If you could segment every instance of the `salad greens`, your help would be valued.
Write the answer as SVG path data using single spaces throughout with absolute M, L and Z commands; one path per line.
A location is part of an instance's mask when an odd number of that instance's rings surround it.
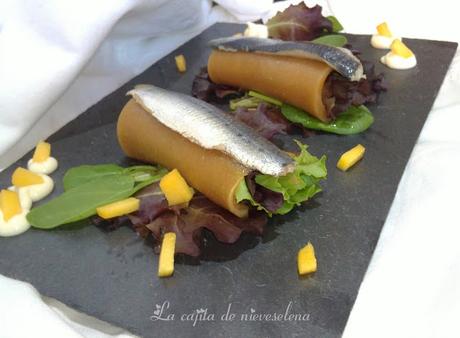
M 287 104 L 283 104 L 281 111 L 284 116 L 291 122 L 298 123 L 307 128 L 343 135 L 349 135 L 359 133 L 369 128 L 372 124 L 374 120 L 372 113 L 363 105 L 359 106 L 351 106 L 345 111 L 339 114 L 334 121 L 327 123 L 321 121 L 311 116 L 302 110 Z
M 255 108 L 260 104 L 258 103 L 264 102 L 264 101 L 258 98 L 245 95 L 243 97 L 230 100 L 229 102 L 229 106 L 232 111 L 236 110 L 238 108 L 247 108 L 245 109 Z
M 166 169 L 147 165 L 133 166 L 125 168 L 114 164 L 102 164 L 100 165 L 84 165 L 72 168 L 67 171 L 63 178 L 64 190 L 68 190 L 75 187 L 92 180 L 99 179 L 103 177 L 115 175 L 122 175 L 126 174 L 134 176 L 136 182 L 148 181 L 153 177 L 159 175 L 163 176 L 167 171 Z
M 64 176 L 63 180 L 64 190 L 68 190 L 72 188 L 80 185 L 94 179 L 98 179 L 106 176 L 117 175 L 121 174 L 123 168 L 117 165 L 113 164 L 104 164 L 100 165 L 84 165 L 72 168 L 68 170 Z
M 320 159 L 310 154 L 307 150 L 307 146 L 297 141 L 296 142 L 300 149 L 300 154 L 293 156 L 296 164 L 295 171 L 285 176 L 277 177 L 264 174 L 257 174 L 254 181 L 259 185 L 283 195 L 283 205 L 273 214 L 286 214 L 296 206 L 312 197 L 317 193 L 321 191 L 319 184 L 320 179 L 325 179 L 327 175 L 326 163 L 326 157 L 322 156 Z M 271 216 L 272 214 L 252 197 L 245 181 L 243 180 L 238 187 L 236 193 L 236 199 L 238 203 L 246 199 L 259 210 L 263 210 Z
M 238 98 L 230 100 L 230 109 L 235 110 L 238 108 L 244 108 L 248 109 L 253 108 L 257 108 L 259 104 L 265 102 L 280 107 L 284 104 L 282 102 L 274 98 L 260 93 L 255 91 L 249 90 L 245 96 Z
M 269 96 L 264 95 L 255 91 L 250 90 L 248 93 L 248 96 L 260 99 L 261 100 L 274 105 L 277 106 L 282 106 L 282 102 L 279 100 Z
M 336 17 L 331 15 L 332 16 L 327 16 L 326 18 L 331 22 L 332 26 L 332 32 L 336 33 L 342 31 L 344 28 L 341 23 L 340 23 Z
M 64 193 L 48 202 L 32 209 L 27 215 L 27 219 L 33 227 L 44 229 L 49 229 L 57 227 L 61 225 L 70 223 L 85 219 L 96 214 L 96 208 L 131 196 L 141 189 L 161 179 L 167 172 L 165 168 L 150 166 L 136 166 L 125 168 L 111 164 L 105 164 L 103 165 L 86 165 L 70 169 L 64 177 Z
M 291 122 L 299 124 L 306 128 L 343 135 L 347 135 L 356 134 L 364 131 L 370 127 L 374 120 L 372 113 L 364 105 L 356 106 L 351 106 L 345 111 L 339 114 L 334 121 L 327 123 L 323 122 L 300 109 L 290 105 L 282 103 L 276 99 L 270 97 L 250 90 L 246 96 L 238 99 L 232 100 L 231 105 L 232 111 L 240 107 L 245 108 L 257 108 L 260 102 L 265 102 L 270 103 L 281 107 L 281 112 L 284 117 Z
M 311 41 L 317 43 L 331 46 L 336 47 L 342 47 L 347 44 L 348 40 L 347 39 L 344 35 L 335 34 L 331 34 L 329 35 L 325 35 L 320 37 L 313 40 Z
M 267 21 L 267 25 L 269 33 L 269 37 L 289 41 L 310 41 L 320 43 L 337 47 L 341 47 L 347 43 L 347 39 L 344 35 L 334 34 L 343 30 L 343 27 L 336 17 L 332 16 L 324 17 L 322 14 L 322 7 L 318 5 L 310 8 L 303 3 L 289 6 L 284 12 L 279 12 L 273 17 Z
M 270 38 L 292 41 L 309 41 L 322 35 L 333 32 L 333 25 L 332 21 L 322 15 L 322 7 L 318 5 L 310 8 L 303 3 L 296 5 L 291 5 L 283 11 L 278 13 L 266 22 Z

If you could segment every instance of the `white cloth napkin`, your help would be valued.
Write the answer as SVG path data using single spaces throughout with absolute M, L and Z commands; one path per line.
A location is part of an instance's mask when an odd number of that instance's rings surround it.
M 176 0 L 120 0 L 116 1 L 2 0 L 0 8 L 0 169 L 9 165 L 33 147 L 37 140 L 48 136 L 100 99 L 218 19 L 245 21 L 269 16 L 287 4 L 268 1 L 217 1 L 221 6 L 211 8 L 210 1 Z M 460 165 L 460 134 L 457 129 L 460 122 L 460 52 L 456 57 L 411 157 L 344 333 L 344 337 L 459 337 L 460 331 L 460 246 L 456 244 L 460 234 L 460 223 L 456 209 L 460 184 L 456 174 Z M 67 308 L 54 300 L 42 299 L 30 285 L 0 276 L 0 337 L 129 337 L 129 334 Z M 326 14 L 335 14 L 349 33 L 372 33 L 379 22 L 388 21 L 395 34 L 404 36 L 456 41 L 460 40 L 460 30 L 456 24 L 456 11 L 450 1 L 442 0 L 436 2 L 387 0 L 383 2 L 330 0 L 326 1 L 307 1 L 308 5 L 321 4 Z
M 0 136 L 0 171 L 12 163 L 33 147 L 37 140 L 46 138 L 100 99 L 177 47 L 187 41 L 218 20 L 233 21 L 239 19 L 244 21 L 257 19 L 267 11 L 271 1 L 261 0 L 247 2 L 240 0 L 220 0 L 222 6 L 211 8 L 211 1 L 206 0 L 98 0 L 60 1 L 56 0 L 4 0 L 0 20 Z

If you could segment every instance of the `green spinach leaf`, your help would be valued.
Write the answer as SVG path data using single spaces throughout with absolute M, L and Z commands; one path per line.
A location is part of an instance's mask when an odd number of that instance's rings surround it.
M 312 42 L 331 46 L 336 47 L 343 47 L 348 42 L 347 38 L 343 35 L 335 34 L 331 34 L 329 35 L 325 35 L 315 39 Z
M 349 107 L 346 111 L 340 114 L 335 120 L 330 123 L 323 122 L 311 116 L 302 110 L 287 104 L 283 104 L 281 111 L 284 116 L 291 122 L 298 123 L 307 128 L 338 134 L 344 135 L 357 134 L 369 128 L 372 124 L 374 120 L 371 112 L 363 105 L 357 107 L 353 106 Z
M 89 181 L 100 178 L 113 175 L 117 175 L 121 174 L 125 169 L 115 164 L 102 164 L 100 165 L 84 165 L 72 168 L 67 171 L 63 178 L 64 190 L 68 190 L 81 185 Z
M 136 182 L 151 182 L 145 185 L 147 185 L 158 180 L 166 174 L 168 170 L 162 167 L 158 166 L 158 167 L 146 165 L 140 166 L 134 166 L 123 169 L 123 174 L 127 174 L 132 176 Z
M 90 181 L 66 191 L 61 195 L 46 203 L 32 209 L 27 215 L 27 219 L 33 227 L 44 229 L 50 229 L 65 224 L 81 220 L 96 214 L 96 208 L 128 197 L 132 195 L 135 188 L 135 182 L 132 176 L 128 175 L 107 175 Z
M 166 168 L 160 168 L 158 169 L 152 166 L 150 172 L 141 172 L 137 171 L 133 173 L 131 173 L 131 177 L 133 177 L 135 184 L 133 188 L 132 195 L 143 188 L 151 184 L 160 180 L 168 171 Z
M 85 165 L 73 168 L 68 171 L 64 177 L 64 186 L 65 192 L 61 195 L 45 204 L 32 209 L 29 213 L 27 218 L 33 227 L 44 229 L 50 229 L 65 224 L 82 220 L 96 214 L 96 208 L 131 196 L 139 190 L 161 179 L 168 172 L 165 168 L 146 165 L 125 168 L 112 164 L 105 164 L 103 165 Z

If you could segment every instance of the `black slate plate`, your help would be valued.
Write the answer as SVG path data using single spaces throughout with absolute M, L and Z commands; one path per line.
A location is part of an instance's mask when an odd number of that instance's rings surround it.
M 397 188 L 399 180 L 457 47 L 456 43 L 409 39 L 405 40 L 418 57 L 418 67 L 408 71 L 394 71 L 383 67 L 377 60 L 384 52 L 369 47 L 369 36 L 350 36 L 349 40 L 368 59 L 375 62 L 378 71 L 384 71 L 389 89 L 382 97 L 378 106 L 371 107 L 376 119 L 371 129 L 361 135 L 345 137 L 324 134 L 301 140 L 309 144 L 312 154 L 327 154 L 329 175 L 322 194 L 288 216 L 273 218 L 264 237 L 259 239 L 246 235 L 234 246 L 223 245 L 209 239 L 210 250 L 198 266 L 180 259 L 173 278 L 159 280 L 156 276 L 157 259 L 151 248 L 126 227 L 107 234 L 94 226 L 66 227 L 52 231 L 33 230 L 14 238 L 0 238 L 0 273 L 32 283 L 42 294 L 53 297 L 77 309 L 125 328 L 144 337 L 334 337 L 342 333 Z M 115 138 L 115 120 L 127 98 L 124 93 L 137 83 L 149 83 L 189 94 L 193 77 L 206 62 L 209 51 L 205 43 L 212 38 L 226 36 L 242 30 L 239 25 L 219 24 L 210 28 L 89 109 L 85 113 L 52 136 L 53 150 L 61 165 L 53 176 L 59 183 L 66 169 L 75 165 L 113 162 L 127 163 Z M 320 269 L 311 277 L 299 279 L 296 269 L 296 253 L 308 240 L 315 244 Z M 346 173 L 335 170 L 335 164 L 340 153 L 361 142 L 367 149 L 364 161 Z M 187 57 L 188 71 L 182 76 L 175 70 L 174 55 L 182 53 Z M 5 187 L 14 168 L 27 163 L 28 155 L 0 174 L 0 186 Z M 161 319 L 154 320 L 163 305 Z M 55 195 L 63 189 L 58 182 Z

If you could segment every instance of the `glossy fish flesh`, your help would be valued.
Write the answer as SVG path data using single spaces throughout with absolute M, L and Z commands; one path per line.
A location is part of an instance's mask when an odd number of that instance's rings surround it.
M 282 176 L 294 171 L 295 164 L 291 157 L 243 123 L 234 119 L 230 115 L 207 103 L 190 96 L 149 85 L 139 85 L 127 93 L 132 96 L 141 106 L 160 122 L 169 128 L 177 132 L 191 141 L 207 149 L 215 149 L 226 153 L 246 167 L 269 175 Z
M 340 74 L 348 79 L 352 81 L 357 81 L 364 76 L 363 67 L 359 59 L 352 54 L 348 49 L 335 47 L 311 42 L 302 42 L 286 41 L 271 39 L 251 37 L 230 37 L 226 38 L 214 39 L 209 42 L 210 46 L 219 50 L 230 52 L 234 52 L 238 51 L 281 55 L 318 60 L 326 63 Z

